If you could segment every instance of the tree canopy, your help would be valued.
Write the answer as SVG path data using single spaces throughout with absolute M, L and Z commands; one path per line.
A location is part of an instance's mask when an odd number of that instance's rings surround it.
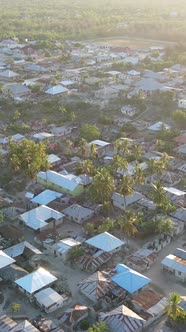
M 47 155 L 46 151 L 46 147 L 44 143 L 40 143 L 38 144 L 32 141 L 27 139 L 23 139 L 21 142 L 17 143 L 12 141 L 9 145 L 9 156 L 10 164 L 13 170 L 16 172 L 24 171 L 26 175 L 27 175 L 32 178 L 34 178 L 39 171 L 48 169 L 49 168 L 49 164 Z

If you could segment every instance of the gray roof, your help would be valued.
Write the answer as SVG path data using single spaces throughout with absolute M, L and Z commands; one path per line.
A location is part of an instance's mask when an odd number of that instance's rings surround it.
M 177 248 L 174 253 L 174 255 L 184 260 L 186 260 L 186 251 L 182 249 L 178 248 Z
M 94 214 L 94 211 L 90 209 L 89 209 L 77 204 L 73 204 L 65 209 L 63 211 L 64 214 L 69 216 L 73 218 L 73 219 L 77 219 L 79 220 L 88 218 Z
M 19 76 L 19 74 L 14 72 L 10 70 L 5 70 L 7 71 L 0 72 L 0 77 L 9 78 L 11 78 Z
M 4 89 L 5 92 L 11 91 L 10 92 L 15 95 L 18 94 L 23 94 L 31 92 L 31 90 L 27 87 L 21 84 L 14 84 L 10 85 L 7 85 Z
M 123 305 L 122 305 L 117 308 L 109 312 L 104 313 L 100 313 L 100 320 L 106 322 L 111 328 L 113 332 L 133 332 L 138 331 L 144 326 L 145 320 L 130 309 L 127 307 Z
M 174 212 L 170 213 L 170 215 L 177 219 L 182 220 L 180 221 L 186 222 L 186 208 L 181 207 L 181 208 L 178 209 Z
M 36 248 L 26 241 L 24 241 L 6 249 L 4 251 L 7 255 L 13 258 L 17 257 L 23 254 L 25 249 L 26 248 L 27 248 L 31 251 L 32 251 L 33 254 L 42 254 L 41 251 L 40 251 Z
M 125 197 L 121 194 L 115 192 L 112 196 L 112 200 L 115 201 L 120 204 L 125 204 L 127 206 L 134 203 L 138 201 L 144 197 L 141 193 L 136 192 L 131 195 L 129 195 Z

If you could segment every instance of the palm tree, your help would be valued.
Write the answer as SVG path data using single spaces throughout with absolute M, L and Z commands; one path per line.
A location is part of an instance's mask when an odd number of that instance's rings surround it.
M 80 138 L 82 139 L 80 140 L 78 145 L 79 147 L 80 153 L 82 157 L 83 158 L 84 158 L 86 153 L 87 142 L 84 138 Z
M 90 149 L 90 155 L 92 159 L 96 159 L 97 157 L 97 146 L 95 144 L 91 144 Z
M 171 219 L 164 219 L 163 217 L 158 219 L 158 224 L 157 226 L 159 234 L 168 234 L 172 233 L 175 229 L 175 228 Z
M 155 171 L 155 164 L 156 160 L 153 158 L 149 159 L 147 162 L 148 170 L 151 175 L 153 175 Z
M 153 199 L 154 203 L 158 205 L 156 206 L 163 208 L 167 203 L 168 199 L 166 195 L 166 193 L 163 187 L 161 182 L 159 181 L 154 182 L 151 186 L 152 188 L 152 189 L 150 194 L 152 199 Z
M 144 172 L 139 163 L 136 163 L 135 170 L 135 180 L 136 184 L 144 184 L 145 179 Z
M 109 169 L 103 168 L 99 171 L 98 170 L 94 178 L 94 182 L 91 185 L 89 189 L 90 196 L 97 202 L 104 204 L 110 201 L 112 196 L 113 190 L 114 192 L 115 186 L 114 179 L 108 170 Z
M 67 140 L 65 146 L 66 144 L 66 153 L 67 155 L 71 155 L 72 150 L 73 146 L 73 142 L 71 140 Z
M 126 138 L 125 140 L 118 139 L 116 142 L 117 153 L 120 155 L 125 155 L 123 154 L 127 155 L 129 152 L 129 142 Z
M 126 175 L 125 177 L 124 175 L 120 182 L 120 190 L 119 190 L 122 195 L 126 196 L 131 195 L 134 191 L 132 187 L 134 183 L 133 179 L 130 175 Z
M 135 144 L 137 145 L 134 145 L 132 150 L 132 154 L 135 160 L 139 160 L 140 158 L 143 154 L 143 152 L 140 145 L 139 144 Z
M 122 171 L 126 171 L 127 169 L 127 167 L 128 163 L 126 159 L 122 157 L 118 154 L 117 154 L 113 156 L 113 164 L 112 168 L 115 173 L 119 168 Z
M 126 210 L 124 215 L 118 217 L 117 222 L 120 227 L 121 231 L 125 233 L 127 237 L 127 243 L 128 241 L 128 237 L 135 236 L 137 234 L 138 230 L 135 224 L 137 222 L 137 218 L 135 214 L 132 210 Z
M 181 303 L 181 298 L 179 294 L 175 293 L 171 293 L 168 301 L 168 305 L 166 306 L 164 310 L 171 319 L 175 320 L 182 314 L 183 310 L 179 305 L 180 301 Z
M 96 167 L 95 167 L 90 159 L 86 159 L 88 160 L 85 160 L 77 166 L 77 170 L 76 168 L 78 174 L 86 174 L 92 176 L 94 176 L 96 171 Z

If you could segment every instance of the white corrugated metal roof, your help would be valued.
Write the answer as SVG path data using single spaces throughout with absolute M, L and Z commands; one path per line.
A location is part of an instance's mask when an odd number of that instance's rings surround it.
M 60 197 L 64 195 L 62 193 L 58 193 L 58 192 L 47 189 L 45 190 L 30 200 L 32 201 L 32 202 L 43 205 L 46 205 Z
M 62 187 L 63 188 L 73 192 L 80 184 L 76 180 L 77 177 L 73 175 L 73 177 L 71 180 L 70 175 L 70 174 L 65 175 L 52 171 L 47 171 L 45 172 L 40 172 L 38 173 L 38 177 L 39 177 L 50 182 Z
M 160 121 L 158 122 L 157 122 L 154 124 L 148 127 L 148 129 L 154 131 L 158 131 L 162 129 L 163 126 L 165 129 L 170 129 L 170 126 Z
M 52 165 L 54 163 L 61 161 L 61 157 L 60 159 L 57 155 L 53 154 L 49 154 L 51 155 L 48 155 L 48 162 Z
M 177 196 L 181 196 L 185 195 L 185 192 L 175 188 L 171 187 L 164 187 L 164 190 L 169 193 Z
M 91 238 L 84 242 L 86 243 L 97 248 L 102 250 L 106 252 L 109 252 L 125 244 L 126 243 L 122 241 L 111 234 L 107 232 L 105 232 Z
M 60 302 L 63 302 L 64 298 L 61 295 L 51 288 L 47 288 L 43 290 L 40 290 L 42 291 L 36 293 L 35 296 L 34 296 L 39 303 L 46 308 L 48 308 L 53 305 Z
M 94 140 L 90 142 L 89 145 L 92 145 L 93 144 L 99 147 L 104 147 L 108 145 L 110 145 L 110 143 L 105 141 L 99 140 Z
M 26 212 L 20 215 L 20 217 L 24 222 L 27 226 L 35 230 L 37 230 L 47 225 L 48 224 L 46 221 L 52 218 L 53 219 L 58 220 L 64 217 L 64 214 L 63 214 L 44 205 L 41 205 L 41 206 Z
M 68 89 L 60 85 L 56 85 L 58 86 L 54 86 L 45 91 L 45 93 L 49 94 L 54 95 L 62 93 L 69 91 Z
M 46 270 L 43 268 L 39 268 L 38 270 L 31 273 L 30 274 L 15 281 L 16 284 L 25 290 L 30 294 L 32 294 L 37 291 L 50 284 L 57 280 L 57 278 L 51 274 Z
M 16 262 L 15 261 L 14 259 L 13 259 L 4 252 L 1 250 L 0 251 L 0 269 L 4 268 Z
M 19 256 L 22 255 L 25 249 L 26 248 L 30 249 L 33 253 L 34 254 L 41 254 L 43 253 L 26 241 L 19 243 L 15 245 L 4 250 L 5 253 L 11 257 L 13 257 L 14 258 Z

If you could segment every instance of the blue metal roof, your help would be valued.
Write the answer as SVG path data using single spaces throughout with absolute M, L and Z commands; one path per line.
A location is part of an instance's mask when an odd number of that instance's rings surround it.
M 120 265 L 117 265 L 115 270 L 116 272 L 116 274 L 110 279 L 122 288 L 129 292 L 129 293 L 133 293 L 140 289 L 152 281 L 150 279 L 134 270 L 130 268 L 123 264 L 118 264 Z

